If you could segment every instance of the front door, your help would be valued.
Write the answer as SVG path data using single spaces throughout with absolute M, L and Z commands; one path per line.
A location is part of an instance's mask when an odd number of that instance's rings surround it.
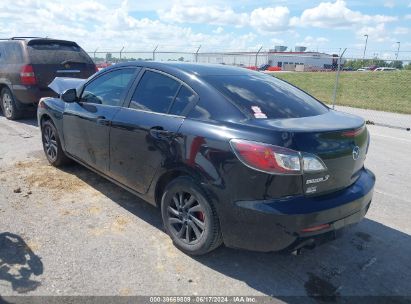
M 112 177 L 141 194 L 147 191 L 158 168 L 162 165 L 173 164 L 180 154 L 178 142 L 179 138 L 178 131 L 184 119 L 186 112 L 196 100 L 196 94 L 178 80 L 162 73 L 146 70 L 143 75 L 132 97 L 128 108 L 121 108 L 112 121 L 110 148 L 110 173 Z
M 111 122 L 114 116 L 120 108 L 137 71 L 137 68 L 122 68 L 109 71 L 93 79 L 85 85 L 78 102 L 66 104 L 63 119 L 63 132 L 66 151 L 71 155 L 90 166 L 104 173 L 108 173 L 109 157 L 109 139 Z

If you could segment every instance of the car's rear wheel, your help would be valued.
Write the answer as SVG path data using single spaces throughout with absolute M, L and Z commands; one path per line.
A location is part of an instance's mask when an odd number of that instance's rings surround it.
M 195 255 L 201 255 L 213 250 L 222 244 L 222 237 L 218 217 L 215 208 L 202 190 L 191 178 L 185 177 L 179 177 L 172 181 L 166 188 L 162 197 L 161 206 L 162 216 L 164 225 L 167 232 L 172 239 L 176 247 L 188 254 Z
M 11 91 L 7 88 L 3 88 L 1 91 L 1 96 L 0 94 L 1 100 L 1 105 L 2 111 L 5 117 L 10 120 L 15 120 L 21 118 L 22 114 L 22 113 L 17 107 L 17 103 Z
M 50 120 L 42 122 L 42 129 L 41 127 L 42 134 L 42 138 L 43 148 L 47 159 L 51 165 L 58 167 L 64 165 L 70 161 L 68 157 L 67 157 L 62 149 L 60 140 L 58 134 L 57 130 L 54 125 Z

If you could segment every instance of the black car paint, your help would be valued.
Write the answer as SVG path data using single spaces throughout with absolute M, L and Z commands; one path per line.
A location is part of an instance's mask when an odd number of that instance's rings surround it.
M 136 62 L 116 65 L 100 72 L 89 80 L 112 70 L 132 66 L 142 68 L 133 84 L 129 88 L 122 105 L 116 107 L 80 103 L 64 103 L 61 99 L 53 98 L 44 99 L 38 110 L 39 123 L 47 116 L 52 119 L 59 133 L 63 147 L 69 156 L 154 205 L 158 205 L 164 181 L 179 175 L 189 175 L 200 184 L 217 208 L 224 241 L 227 246 L 263 251 L 274 251 L 282 249 L 304 239 L 360 220 L 368 209 L 372 196 L 375 176 L 363 167 L 368 136 L 366 128 L 360 136 L 353 138 L 343 138 L 340 131 L 357 129 L 364 125 L 364 121 L 358 117 L 329 110 L 327 114 L 299 119 L 267 120 L 250 119 L 201 78 L 202 74 L 210 71 L 222 75 L 254 73 L 246 70 L 223 67 L 210 67 L 201 65 L 169 64 L 150 62 Z M 229 142 L 232 137 L 262 142 L 320 155 L 328 167 L 338 171 L 330 172 L 331 178 L 323 184 L 315 195 L 306 195 L 306 180 L 324 176 L 324 173 L 305 175 L 273 175 L 253 170 L 241 163 L 232 151 Z M 199 97 L 196 104 L 191 104 L 186 117 L 148 112 L 127 108 L 131 95 L 145 69 L 157 70 L 170 75 L 190 87 Z M 301 233 L 302 229 L 329 222 L 332 228 L 316 233 Z M 361 161 L 358 169 L 350 160 L 352 148 L 357 145 L 361 148 Z M 195 111 L 204 104 L 208 104 L 209 111 Z M 82 156 L 77 157 L 72 154 L 74 150 Z

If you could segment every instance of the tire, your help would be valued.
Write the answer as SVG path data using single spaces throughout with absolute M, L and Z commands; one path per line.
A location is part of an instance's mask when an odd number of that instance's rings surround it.
M 59 167 L 66 164 L 70 162 L 70 160 L 65 154 L 61 146 L 61 142 L 59 138 L 57 130 L 54 125 L 50 120 L 47 120 L 42 123 L 41 131 L 43 147 L 46 157 L 50 164 L 56 167 Z
M 163 222 L 166 231 L 177 248 L 190 255 L 202 255 L 215 249 L 222 244 L 222 237 L 217 213 L 215 208 L 202 189 L 189 177 L 178 177 L 169 183 L 166 188 L 162 197 L 161 204 L 161 210 Z
M 1 107 L 3 114 L 7 119 L 12 120 L 16 120 L 22 117 L 22 111 L 18 109 L 17 104 L 18 103 L 15 99 L 12 93 L 9 88 L 2 88 L 0 96 L 1 100 L 0 101 Z

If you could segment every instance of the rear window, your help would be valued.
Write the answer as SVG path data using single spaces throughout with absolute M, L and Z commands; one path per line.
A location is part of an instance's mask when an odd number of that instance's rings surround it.
M 82 63 L 91 64 L 93 63 L 91 59 L 85 51 L 75 44 L 67 42 L 58 42 L 54 41 L 48 42 L 40 41 L 42 42 L 35 42 L 31 41 L 27 47 L 31 63 L 36 64 L 60 64 L 63 62 L 68 61 L 72 63 Z
M 268 75 L 257 75 L 213 76 L 205 76 L 206 80 L 240 108 L 243 111 L 250 114 L 256 118 L 262 119 L 266 118 L 270 119 L 293 118 L 312 116 L 323 114 L 329 111 L 327 107 L 309 95 L 302 91 L 285 82 Z

